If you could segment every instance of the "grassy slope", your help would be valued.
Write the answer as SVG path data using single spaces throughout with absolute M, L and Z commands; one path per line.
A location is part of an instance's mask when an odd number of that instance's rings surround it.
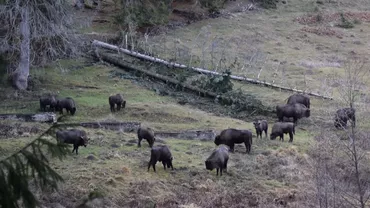
M 215 176 L 215 172 L 209 172 L 204 169 L 204 161 L 214 147 L 213 141 L 181 140 L 168 138 L 159 140 L 169 146 L 174 156 L 174 171 L 166 171 L 158 164 L 158 173 L 147 172 L 147 162 L 149 158 L 150 150 L 144 141 L 142 148 L 136 148 L 136 135 L 132 133 L 85 129 L 91 137 L 91 141 L 87 148 L 81 148 L 78 156 L 72 155 L 62 162 L 54 161 L 52 166 L 63 176 L 66 181 L 62 186 L 59 194 L 51 193 L 43 196 L 43 202 L 48 206 L 54 206 L 50 203 L 57 202 L 67 207 L 72 207 L 79 203 L 91 192 L 95 190 L 105 193 L 106 197 L 103 201 L 97 201 L 93 203 L 104 203 L 109 207 L 132 206 L 147 206 L 153 200 L 162 207 L 173 207 L 175 202 L 179 204 L 195 203 L 203 207 L 210 207 L 229 203 L 242 194 L 249 196 L 240 199 L 240 204 L 251 203 L 256 199 L 268 202 L 272 207 L 273 198 L 285 194 L 285 190 L 295 189 L 299 186 L 300 176 L 296 173 L 297 167 L 296 161 L 306 161 L 303 155 L 310 143 L 309 133 L 305 131 L 298 131 L 293 144 L 283 143 L 266 139 L 254 140 L 252 155 L 246 155 L 244 146 L 238 145 L 235 153 L 230 156 L 229 172 L 228 176 L 221 178 Z M 13 112 L 38 112 L 38 106 L 37 95 L 47 92 L 59 92 L 59 96 L 70 96 L 75 98 L 78 110 L 76 115 L 68 118 L 64 121 L 91 121 L 112 119 L 126 121 L 140 121 L 159 130 L 200 129 L 213 129 L 220 130 L 229 127 L 252 129 L 252 123 L 225 117 L 218 117 L 195 109 L 191 106 L 180 106 L 170 97 L 159 96 L 153 92 L 136 85 L 133 81 L 121 79 L 110 78 L 111 68 L 101 65 L 85 66 L 81 60 L 70 62 L 61 62 L 59 67 L 50 67 L 44 70 L 33 70 L 34 74 L 42 81 L 40 89 L 17 100 L 4 97 L 4 103 L 13 104 L 13 108 L 2 108 L 0 113 Z M 111 93 L 122 92 L 128 101 L 127 108 L 116 114 L 110 114 L 107 98 Z M 29 141 L 29 137 L 18 136 L 17 139 L 0 139 L 2 153 L 8 154 Z M 2 88 L 3 95 L 7 95 L 12 91 L 8 88 Z M 19 102 L 28 102 L 27 108 L 22 108 Z M 199 193 L 207 191 L 203 199 L 199 198 Z M 82 88 L 82 86 L 94 86 L 98 89 Z M 219 193 L 220 189 L 228 192 L 226 194 Z M 216 199 L 223 194 L 224 200 Z M 92 155 L 94 159 L 86 159 Z M 56 84 L 63 82 L 63 86 Z M 264 195 L 269 192 L 268 198 Z
M 305 154 L 312 141 L 317 121 L 321 125 L 332 125 L 327 121 L 338 103 L 312 99 L 313 110 L 311 119 L 303 120 L 298 130 L 293 144 L 283 143 L 266 139 L 260 140 L 254 139 L 251 156 L 244 154 L 244 147 L 239 145 L 231 156 L 228 176 L 220 178 L 215 176 L 215 172 L 207 172 L 204 167 L 204 161 L 215 145 L 210 141 L 162 139 L 163 143 L 169 145 L 175 158 L 175 171 L 165 171 L 159 164 L 156 173 L 146 171 L 146 166 L 149 159 L 149 149 L 145 141 L 142 148 L 136 148 L 136 134 L 108 131 L 86 129 L 92 139 L 87 148 L 81 148 L 79 156 L 70 155 L 64 162 L 53 161 L 53 167 L 59 171 L 66 181 L 61 187 L 59 194 L 49 193 L 40 197 L 46 206 L 53 207 L 52 203 L 59 203 L 67 207 L 73 207 L 94 190 L 102 191 L 107 198 L 93 202 L 96 207 L 102 207 L 101 203 L 108 207 L 151 207 L 153 200 L 161 207 L 176 207 L 183 204 L 195 204 L 202 207 L 216 207 L 228 206 L 232 202 L 234 207 L 252 205 L 257 200 L 262 207 L 273 207 L 275 198 L 289 197 L 290 206 L 303 207 L 310 197 L 309 168 Z M 315 11 L 314 1 L 289 1 L 288 5 L 272 12 L 243 13 L 235 14 L 231 19 L 223 18 L 205 20 L 174 31 L 170 31 L 166 40 L 167 47 L 172 47 L 174 39 L 179 39 L 182 47 L 194 45 L 190 52 L 199 56 L 202 50 L 195 44 L 201 41 L 196 38 L 201 28 L 208 25 L 212 37 L 221 38 L 228 56 L 228 61 L 233 60 L 235 56 L 245 57 L 260 51 L 268 55 L 267 64 L 261 74 L 261 78 L 271 81 L 272 73 L 280 62 L 287 61 L 279 70 L 275 80 L 285 85 L 302 86 L 302 78 L 305 73 L 311 90 L 321 90 L 321 79 L 328 74 L 335 73 L 341 69 L 326 67 L 315 67 L 309 70 L 299 65 L 302 61 L 324 62 L 344 56 L 353 49 L 360 54 L 368 51 L 364 38 L 369 30 L 369 24 L 365 22 L 351 30 L 343 30 L 345 35 L 342 39 L 330 38 L 307 33 L 307 37 L 299 30 L 304 26 L 292 21 L 294 18 Z M 219 117 L 200 111 L 189 105 L 179 106 L 173 98 L 160 96 L 151 91 L 137 85 L 133 81 L 114 78 L 110 78 L 110 67 L 99 65 L 86 67 L 82 60 L 62 61 L 59 65 L 31 72 L 41 80 L 42 87 L 34 92 L 20 95 L 17 99 L 13 98 L 13 92 L 7 88 L 1 88 L 0 96 L 5 105 L 1 105 L 0 112 L 38 112 L 38 96 L 47 92 L 59 92 L 59 96 L 71 96 L 76 100 L 78 111 L 76 116 L 69 117 L 64 121 L 86 121 L 107 120 L 140 121 L 158 130 L 211 129 L 219 130 L 229 127 L 252 129 L 251 123 L 225 117 Z M 279 92 L 252 85 L 237 85 L 247 92 L 257 95 L 262 101 L 271 105 L 282 102 L 291 93 Z M 109 112 L 108 95 L 122 91 L 128 101 L 127 108 L 114 115 Z M 26 143 L 31 138 L 18 135 L 17 139 L 2 139 L 0 145 L 1 155 L 6 155 Z M 235 69 L 234 73 L 254 77 L 259 71 L 239 71 Z M 282 68 L 286 69 L 287 79 L 282 79 Z M 364 44 L 356 45 L 352 43 L 358 39 Z M 150 37 L 151 41 L 157 41 L 162 37 Z M 80 86 L 94 86 L 98 89 L 86 88 Z M 93 160 L 86 158 L 90 155 L 95 156 Z M 331 10 L 337 10 L 337 6 L 332 6 Z M 326 9 L 330 10 L 329 5 L 325 5 Z M 210 38 L 203 38 L 209 43 Z M 318 50 L 316 46 L 323 48 Z

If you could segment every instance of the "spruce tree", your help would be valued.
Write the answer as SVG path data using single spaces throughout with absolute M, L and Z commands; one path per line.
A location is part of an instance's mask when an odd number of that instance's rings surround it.
M 49 188 L 56 191 L 58 182 L 63 182 L 62 177 L 49 166 L 49 155 L 62 159 L 66 154 L 68 150 L 66 144 L 58 144 L 45 138 L 48 135 L 55 135 L 55 129 L 58 124 L 54 124 L 37 138 L 35 139 L 25 146 L 11 155 L 1 160 L 0 161 L 0 208 L 13 208 L 24 207 L 31 208 L 36 207 L 39 203 L 29 186 L 29 180 L 32 179 L 35 185 L 42 190 Z

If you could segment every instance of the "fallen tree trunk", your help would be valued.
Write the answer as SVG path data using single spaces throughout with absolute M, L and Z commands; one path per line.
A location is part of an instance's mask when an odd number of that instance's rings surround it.
M 112 130 L 118 130 L 126 132 L 131 132 L 135 131 L 140 127 L 141 123 L 139 122 L 83 122 L 79 123 L 59 123 L 56 125 L 60 127 L 65 126 L 71 127 L 74 126 L 81 126 L 87 128 L 93 128 L 95 129 L 100 128 Z
M 114 50 L 118 52 L 120 52 L 139 58 L 149 61 L 150 61 L 163 64 L 174 67 L 186 69 L 190 68 L 191 69 L 197 72 L 202 73 L 218 75 L 222 75 L 220 73 L 199 68 L 195 67 L 189 67 L 185 65 L 172 62 L 165 61 L 165 60 L 153 57 L 136 52 L 121 48 L 120 47 L 96 40 L 94 40 L 92 44 L 94 46 L 98 46 L 107 49 Z M 302 90 L 294 89 L 274 84 L 267 82 L 239 76 L 231 75 L 230 78 L 235 80 L 249 82 L 247 83 L 258 84 L 268 87 L 271 87 L 276 89 L 295 92 L 299 93 L 303 93 L 309 95 L 321 98 L 328 99 L 332 100 L 334 98 L 326 96 L 311 92 L 306 92 Z
M 0 120 L 12 120 L 30 122 L 42 122 L 51 123 L 55 123 L 57 122 L 57 118 L 55 113 L 40 113 L 38 114 L 0 114 Z
M 227 100 L 225 99 L 230 100 L 215 93 L 203 90 L 196 87 L 184 84 L 177 80 L 169 77 L 165 76 L 149 71 L 138 68 L 134 68 L 122 62 L 116 58 L 114 58 L 104 53 L 99 53 L 100 58 L 103 60 L 118 66 L 132 70 L 138 71 L 155 78 L 163 81 L 167 83 L 168 82 L 182 87 L 183 88 L 196 92 L 200 95 L 213 98 L 217 98 Z

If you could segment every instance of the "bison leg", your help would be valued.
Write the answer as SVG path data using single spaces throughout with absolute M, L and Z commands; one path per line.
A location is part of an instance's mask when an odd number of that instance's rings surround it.
M 150 142 L 152 141 L 148 139 L 147 141 L 151 149 L 153 147 L 153 143 L 155 142 Z
M 234 144 L 227 145 L 230 147 L 230 152 L 234 152 Z
M 220 176 L 222 176 L 222 172 L 223 168 L 221 166 L 220 171 Z
M 127 101 L 123 101 L 122 104 L 122 108 L 125 108 L 126 102 Z
M 110 104 L 110 108 L 111 112 L 114 112 L 115 111 L 114 106 L 114 104 Z
M 251 148 L 251 144 L 249 142 L 245 142 L 246 151 L 249 155 Z
M 117 111 L 120 111 L 122 103 L 117 103 Z
M 267 139 L 267 133 L 268 129 L 266 127 L 265 132 L 265 136 Z
M 219 173 L 219 168 L 216 168 L 217 174 L 216 173 L 217 177 Z
M 224 164 L 224 168 L 227 173 L 227 165 L 228 159 L 226 159 Z
M 162 161 L 162 162 L 164 169 L 165 171 L 166 169 L 166 165 L 165 161 Z
M 72 153 L 75 151 L 76 151 L 76 155 L 78 155 L 78 145 L 74 145 L 74 147 Z
M 280 139 L 283 143 L 284 141 L 284 134 L 283 132 L 280 136 Z
M 138 140 L 138 147 L 141 147 L 141 142 L 142 138 L 139 137 Z
M 293 140 L 293 133 L 291 132 L 289 132 L 289 136 L 290 138 L 289 142 L 292 142 Z

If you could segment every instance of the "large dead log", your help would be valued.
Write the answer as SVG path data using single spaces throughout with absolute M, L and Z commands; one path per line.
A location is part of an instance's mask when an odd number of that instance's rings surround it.
M 40 113 L 38 114 L 0 114 L 0 120 L 12 120 L 30 122 L 41 122 L 52 123 L 56 123 L 57 121 L 57 117 L 55 113 Z
M 141 123 L 139 122 L 82 122 L 80 123 L 58 123 L 57 126 L 66 126 L 70 127 L 77 126 L 81 126 L 87 128 L 95 128 L 95 129 L 99 128 L 113 130 L 118 130 L 126 132 L 131 132 L 135 131 L 140 127 Z
M 172 62 L 165 61 L 165 60 L 154 57 L 153 57 L 146 55 L 133 51 L 128 50 L 123 48 L 103 42 L 96 40 L 94 40 L 92 44 L 94 46 L 98 46 L 107 49 L 113 50 L 119 52 L 120 52 L 145 60 L 163 64 L 173 67 L 187 69 L 191 69 L 197 72 L 202 73 L 208 74 L 221 75 L 220 73 L 199 68 L 195 67 L 189 67 L 185 65 Z M 303 93 L 308 95 L 331 100 L 334 98 L 330 97 L 311 92 L 306 92 L 302 90 L 281 86 L 271 83 L 264 81 L 257 80 L 245 77 L 231 75 L 230 78 L 235 80 L 242 81 L 254 84 L 259 84 L 264 86 L 273 88 L 281 90 L 290 91 L 299 93 Z

